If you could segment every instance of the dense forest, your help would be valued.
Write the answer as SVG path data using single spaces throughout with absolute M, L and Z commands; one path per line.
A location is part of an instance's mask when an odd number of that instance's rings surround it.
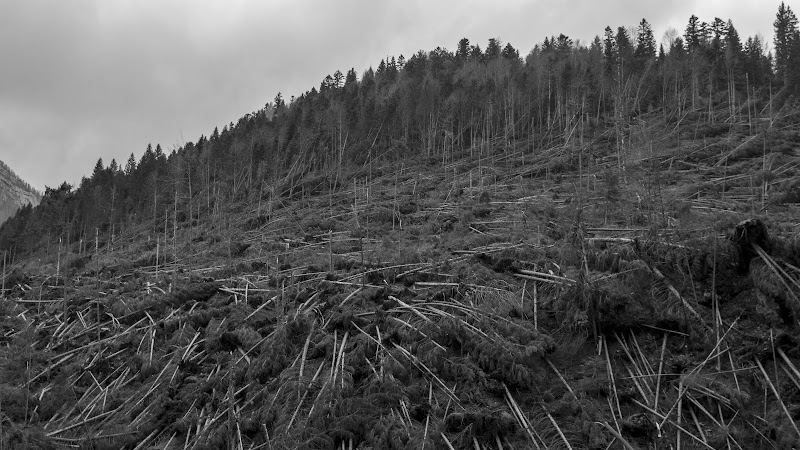
M 298 180 L 315 173 L 330 190 L 348 184 L 347 168 L 374 162 L 422 155 L 442 164 L 464 154 L 496 154 L 522 145 L 531 152 L 556 143 L 572 143 L 598 130 L 611 130 L 617 148 L 626 146 L 626 135 L 639 118 L 648 115 L 678 127 L 691 123 L 754 121 L 758 111 L 796 102 L 800 86 L 800 35 L 797 18 L 789 6 L 782 4 L 776 15 L 771 53 L 761 36 L 741 37 L 732 22 L 716 18 L 708 23 L 692 15 L 682 35 L 670 33 L 659 46 L 645 18 L 635 27 L 608 28 L 587 45 L 563 35 L 547 37 L 523 58 L 516 47 L 491 38 L 484 49 L 465 38 L 458 42 L 455 52 L 441 48 L 412 55 L 387 58 L 358 77 L 355 69 L 326 76 L 321 85 L 287 101 L 279 94 L 263 108 L 169 152 L 149 145 L 138 162 L 132 153 L 126 164 L 98 160 L 93 172 L 76 187 L 65 182 L 56 188 L 47 188 L 39 207 L 25 207 L 0 227 L 0 247 L 16 260 L 50 248 L 59 240 L 78 253 L 96 239 L 103 245 L 128 228 L 145 224 L 155 230 L 224 216 L 226 205 L 243 199 L 290 198 L 308 194 Z

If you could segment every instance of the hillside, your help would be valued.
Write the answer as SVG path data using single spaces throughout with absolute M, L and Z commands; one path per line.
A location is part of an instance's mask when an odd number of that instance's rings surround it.
M 20 208 L 29 204 L 35 207 L 39 202 L 42 196 L 36 190 L 22 180 L 4 163 L 0 160 L 0 224 L 8 218 L 14 215 Z
M 250 449 L 640 449 L 796 449 L 800 438 L 800 109 L 791 73 L 772 73 L 769 59 L 751 39 L 746 53 L 731 25 L 694 43 L 690 23 L 685 38 L 661 55 L 626 36 L 624 27 L 589 47 L 575 46 L 565 35 L 548 39 L 522 60 L 513 46 L 492 40 L 485 51 L 463 39 L 455 53 L 442 49 L 382 62 L 377 71 L 339 73 L 288 104 L 279 96 L 264 108 L 167 154 L 157 145 L 123 166 L 100 161 L 80 185 L 48 188 L 39 207 L 22 210 L 0 228 L 0 249 L 9 251 L 0 304 L 0 448 Z
M 442 161 L 423 158 L 373 162 L 343 173 L 344 186 L 332 192 L 325 177 L 310 175 L 296 181 L 296 195 L 227 205 L 206 221 L 169 223 L 149 240 L 147 228 L 129 229 L 110 246 L 54 251 L 46 259 L 21 263 L 5 281 L 12 289 L 4 303 L 3 395 L 4 445 L 77 445 L 88 448 L 224 448 L 342 448 L 637 448 L 678 446 L 685 448 L 795 448 L 800 407 L 800 349 L 796 336 L 800 266 L 797 206 L 778 199 L 795 190 L 800 157 L 798 110 L 751 134 L 743 125 L 697 128 L 680 133 L 651 116 L 628 149 L 618 155 L 601 132 L 579 145 L 488 147 L 483 152 Z M 770 152 L 747 144 L 768 134 Z M 756 223 L 736 228 L 743 219 L 763 219 L 770 236 Z M 770 175 L 753 180 L 766 160 Z M 582 147 L 596 149 L 582 164 Z

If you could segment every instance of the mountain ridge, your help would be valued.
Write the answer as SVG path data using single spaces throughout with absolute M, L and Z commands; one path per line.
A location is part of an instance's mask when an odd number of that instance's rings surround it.
M 6 222 L 5 220 L 14 215 L 18 209 L 29 204 L 34 207 L 39 204 L 42 194 L 32 187 L 15 173 L 9 166 L 0 160 L 0 223 Z

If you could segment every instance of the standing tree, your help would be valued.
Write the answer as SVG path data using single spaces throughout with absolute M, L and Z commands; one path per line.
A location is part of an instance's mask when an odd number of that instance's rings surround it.
M 132 152 L 128 160 L 124 169 L 124 173 L 126 176 L 130 176 L 136 168 L 136 160 L 133 153 Z
M 456 55 L 456 59 L 462 63 L 468 59 L 470 52 L 470 44 L 468 38 L 462 38 L 459 42 L 457 48 Z
M 610 26 L 606 26 L 604 33 L 603 45 L 604 75 L 612 78 L 615 74 L 615 67 L 617 63 L 618 55 L 616 41 L 613 31 Z
M 485 52 L 486 58 L 488 60 L 497 59 L 501 54 L 501 46 L 502 44 L 500 40 L 496 38 L 490 38 Z
M 637 39 L 635 53 L 636 58 L 641 61 L 645 61 L 656 56 L 656 45 L 652 29 L 649 23 L 643 18 L 637 28 Z
M 744 47 L 744 58 L 745 72 L 751 84 L 758 86 L 762 86 L 768 83 L 771 76 L 771 66 L 769 57 L 764 52 L 764 47 L 760 36 L 748 37 Z
M 777 71 L 777 75 L 786 87 L 792 87 L 792 80 L 794 73 L 798 71 L 796 64 L 800 58 L 798 54 L 800 50 L 800 33 L 798 30 L 798 20 L 791 8 L 782 2 L 776 15 L 776 18 L 773 24 L 775 32 L 774 42 L 775 50 L 775 64 Z
M 684 34 L 684 42 L 686 46 L 686 50 L 690 53 L 694 53 L 701 49 L 705 42 L 705 24 L 700 23 L 698 16 L 692 15 L 690 18 Z

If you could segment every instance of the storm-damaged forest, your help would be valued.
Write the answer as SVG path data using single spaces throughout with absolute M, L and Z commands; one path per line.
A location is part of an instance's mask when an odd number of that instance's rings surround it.
M 800 216 L 800 29 L 792 8 L 782 4 L 775 16 L 773 37 L 740 36 L 731 20 L 690 18 L 685 28 L 656 39 L 648 22 L 606 29 L 591 42 L 577 42 L 564 35 L 547 37 L 527 54 L 495 38 L 481 46 L 463 38 L 452 51 L 444 48 L 384 58 L 375 69 L 337 71 L 297 98 L 278 95 L 260 109 L 191 142 L 148 146 L 140 160 L 98 162 L 81 184 L 47 188 L 39 206 L 23 208 L 0 227 L 4 298 L 0 303 L 0 448 L 472 448 L 477 449 L 538 448 L 798 448 L 800 416 Z
M 59 237 L 67 244 L 93 239 L 97 228 L 104 243 L 127 227 L 149 220 L 155 229 L 168 209 L 168 220 L 208 219 L 219 216 L 223 206 L 239 200 L 302 195 L 296 181 L 313 172 L 326 177 L 332 190 L 349 183 L 342 171 L 369 163 L 425 156 L 443 165 L 465 156 L 500 156 L 512 151 L 531 153 L 556 145 L 577 145 L 589 162 L 604 144 L 619 153 L 630 149 L 631 136 L 643 122 L 661 121 L 662 129 L 701 128 L 727 132 L 736 124 L 747 123 L 748 133 L 758 130 L 768 114 L 791 102 L 800 87 L 800 58 L 797 18 L 788 6 L 775 23 L 774 52 L 765 54 L 767 44 L 762 36 L 740 37 L 733 23 L 717 18 L 707 23 L 692 15 L 682 35 L 669 36 L 669 44 L 657 44 L 649 23 L 644 19 L 635 27 L 608 27 L 590 43 L 576 43 L 565 35 L 547 38 L 523 58 L 513 45 L 491 38 L 484 49 L 462 38 L 454 52 L 441 48 L 412 55 L 387 58 L 358 77 L 356 70 L 338 71 L 298 98 L 284 99 L 280 93 L 262 109 L 175 149 L 149 146 L 138 163 L 132 154 L 126 163 L 98 161 L 91 174 L 76 187 L 65 184 L 49 189 L 37 211 L 24 209 L 1 230 L 0 246 L 15 257 L 50 247 Z

